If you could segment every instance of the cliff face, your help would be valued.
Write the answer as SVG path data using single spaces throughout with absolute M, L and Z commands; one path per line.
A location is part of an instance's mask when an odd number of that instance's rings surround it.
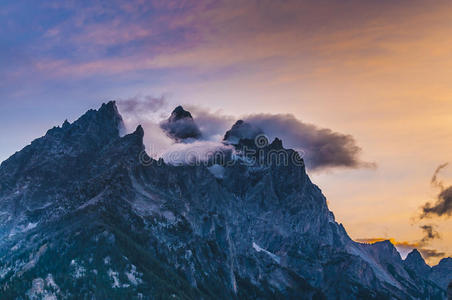
M 310 181 L 302 160 L 295 151 L 283 148 L 283 141 L 277 140 L 271 142 L 258 140 L 260 132 L 236 138 L 237 127 L 228 133 L 225 142 L 233 142 L 235 153 L 223 153 L 220 160 L 196 165 L 174 166 L 150 159 L 144 152 L 142 127 L 122 138 L 119 134 L 122 122 L 114 103 L 110 102 L 96 111 L 90 111 L 72 124 L 65 122 L 8 159 L 0 167 L 0 295 L 6 298 L 26 297 L 39 299 L 44 297 L 109 299 L 114 298 L 152 299 L 157 298 L 212 299 L 225 298 L 261 299 L 274 298 L 315 299 L 327 298 L 340 299 L 385 298 L 416 299 L 443 299 L 446 295 L 448 260 L 436 267 L 445 275 L 435 277 L 414 256 L 404 262 L 391 243 L 383 242 L 372 245 L 360 244 L 351 240 L 342 226 L 336 222 L 319 188 Z M 192 120 L 191 115 L 184 114 L 183 119 Z

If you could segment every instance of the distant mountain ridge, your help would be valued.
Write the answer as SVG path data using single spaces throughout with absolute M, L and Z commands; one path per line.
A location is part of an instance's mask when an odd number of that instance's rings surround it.
M 452 258 L 445 258 L 436 266 L 430 268 L 415 249 L 404 261 L 389 240 L 365 245 L 350 239 L 342 225 L 337 223 L 320 189 L 310 181 L 301 158 L 294 150 L 283 148 L 283 141 L 276 138 L 273 142 L 257 140 L 264 132 L 243 132 L 246 122 L 237 122 L 225 136 L 225 142 L 234 146 L 235 154 L 225 153 L 221 161 L 209 161 L 205 164 L 175 166 L 154 160 L 146 155 L 143 143 L 144 130 L 140 125 L 133 133 L 121 137 L 122 119 L 114 102 L 108 102 L 98 110 L 90 110 L 76 121 L 52 129 L 0 165 L 0 299 L 300 299 L 445 299 L 447 287 L 452 278 Z M 175 140 L 202 136 L 191 114 L 179 107 L 167 121 L 173 125 L 183 119 L 193 131 L 188 135 L 178 135 Z M 257 160 L 251 160 L 243 155 L 245 146 L 256 152 Z M 286 163 L 280 163 L 279 156 L 270 156 L 277 150 L 277 154 L 289 158 Z M 180 134 L 179 127 L 171 127 L 172 134 Z

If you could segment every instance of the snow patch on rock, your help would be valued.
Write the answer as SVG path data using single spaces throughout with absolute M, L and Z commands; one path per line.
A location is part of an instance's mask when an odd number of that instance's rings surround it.
M 73 277 L 77 279 L 80 278 L 84 277 L 86 273 L 86 269 L 81 265 L 76 261 L 78 260 L 73 259 L 70 264 L 72 271 Z
M 265 249 L 260 247 L 260 246 L 253 242 L 252 247 L 258 252 L 262 252 L 266 254 L 276 262 L 279 264 L 280 264 L 280 257 L 270 252 Z
M 129 284 L 122 284 L 120 281 L 119 276 L 119 272 L 115 271 L 111 269 L 110 268 L 107 272 L 108 275 L 113 282 L 112 285 L 113 288 L 126 288 L 130 286 Z
M 137 272 L 136 267 L 136 266 L 132 264 L 130 272 L 125 272 L 125 274 L 130 282 L 135 286 L 142 283 L 142 279 L 139 277 L 142 277 L 143 274 L 139 272 Z
M 31 288 L 26 292 L 28 299 L 35 300 L 56 300 L 58 299 L 57 295 L 61 292 L 58 286 L 55 282 L 52 275 L 48 274 L 45 280 L 40 277 L 33 279 Z

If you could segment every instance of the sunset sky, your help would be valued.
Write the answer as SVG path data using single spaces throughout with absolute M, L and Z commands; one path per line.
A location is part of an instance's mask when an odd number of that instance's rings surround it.
M 452 184 L 452 165 L 441 168 L 433 185 L 431 180 L 437 167 L 452 160 L 452 2 L 448 1 L 295 1 L 112 1 L 17 1 L 3 0 L 0 8 L 0 162 L 66 119 L 73 121 L 87 110 L 109 100 L 162 100 L 160 118 L 179 104 L 216 115 L 231 121 L 252 114 L 291 114 L 300 121 L 352 136 L 362 150 L 359 157 L 368 166 L 334 167 L 308 171 L 314 181 L 322 189 L 338 222 L 343 223 L 352 238 L 364 241 L 391 239 L 401 250 L 416 246 L 423 249 L 428 262 L 435 263 L 444 255 L 452 256 L 452 203 L 440 214 L 430 214 L 420 220 L 421 208 L 426 202 L 435 202 L 439 193 Z M 426 239 L 422 225 L 433 225 L 433 236 Z M 126 119 L 134 117 L 122 111 Z

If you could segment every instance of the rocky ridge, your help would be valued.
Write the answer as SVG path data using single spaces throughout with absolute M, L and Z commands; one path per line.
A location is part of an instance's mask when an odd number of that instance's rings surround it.
M 274 299 L 444 299 L 451 274 L 451 258 L 443 259 L 439 265 L 430 269 L 417 252 L 412 252 L 404 262 L 390 241 L 362 245 L 350 239 L 342 225 L 336 222 L 320 189 L 310 181 L 301 158 L 294 150 L 283 148 L 283 141 L 276 139 L 272 142 L 255 141 L 263 132 L 236 134 L 244 124 L 240 121 L 225 136 L 225 141 L 234 145 L 236 153 L 224 156 L 220 165 L 216 160 L 203 165 L 172 166 L 145 156 L 143 141 L 144 130 L 140 126 L 131 134 L 120 137 L 122 119 L 113 101 L 96 111 L 91 110 L 74 122 L 55 127 L 1 164 L 0 169 L 0 295 L 7 299 L 40 298 L 77 299 L 83 298 L 110 299 L 152 299 L 159 298 L 190 299 Z M 197 125 L 191 116 L 177 109 L 168 121 L 189 120 L 190 124 Z M 252 160 L 242 154 L 245 146 L 259 156 Z M 214 176 L 212 168 L 221 169 L 222 176 Z

